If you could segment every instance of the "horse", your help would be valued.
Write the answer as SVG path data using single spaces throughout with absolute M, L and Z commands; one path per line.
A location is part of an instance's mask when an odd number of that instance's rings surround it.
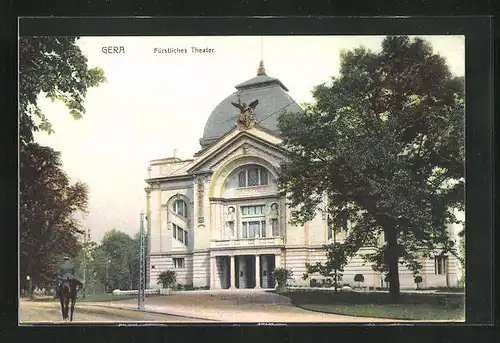
M 73 320 L 73 316 L 77 293 L 76 284 L 71 279 L 65 278 L 62 282 L 60 286 L 60 290 L 59 295 L 61 305 L 61 309 L 63 320 L 68 320 L 69 305 L 71 306 L 71 310 L 69 318 L 70 322 Z M 69 304 L 71 300 L 71 305 Z

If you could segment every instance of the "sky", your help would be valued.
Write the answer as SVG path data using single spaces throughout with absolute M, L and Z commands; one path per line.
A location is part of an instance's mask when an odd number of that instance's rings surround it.
M 187 159 L 200 149 L 199 142 L 207 119 L 214 108 L 225 98 L 236 90 L 234 86 L 256 76 L 259 60 L 263 60 L 267 75 L 280 79 L 298 104 L 312 101 L 311 89 L 338 74 L 340 52 L 362 46 L 376 52 L 381 50 L 382 36 L 239 36 L 198 37 L 83 37 L 78 42 L 91 68 L 98 66 L 104 70 L 107 81 L 98 87 L 89 89 L 84 102 L 86 113 L 82 119 L 75 121 L 61 102 L 52 102 L 43 96 L 39 97 L 39 105 L 50 121 L 55 132 L 51 136 L 41 131 L 35 134 L 35 141 L 61 152 L 63 167 L 73 182 L 82 181 L 89 186 L 89 213 L 80 218 L 85 229 L 90 229 L 92 239 L 98 243 L 107 231 L 114 229 L 122 231 L 132 236 L 139 231 L 140 212 L 145 209 L 145 181 L 149 160 L 173 156 Z M 452 74 L 462 77 L 465 73 L 465 51 L 464 36 L 421 36 L 432 44 L 434 51 L 446 59 Z M 103 46 L 123 46 L 125 53 L 103 53 Z M 188 53 L 178 54 L 155 52 L 155 49 L 187 49 Z M 214 53 L 192 53 L 192 47 L 214 49 Z

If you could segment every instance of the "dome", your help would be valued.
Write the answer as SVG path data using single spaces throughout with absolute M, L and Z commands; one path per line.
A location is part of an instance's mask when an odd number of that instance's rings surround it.
M 278 132 L 278 118 L 280 114 L 285 111 L 294 113 L 298 113 L 303 111 L 299 105 L 295 102 L 288 93 L 288 90 L 279 79 L 271 77 L 266 75 L 262 61 L 260 63 L 257 76 L 235 86 L 237 91 L 227 97 L 213 110 L 208 119 L 205 126 L 203 136 L 200 140 L 201 147 L 205 147 L 214 143 L 225 134 L 234 128 L 239 116 L 239 111 L 231 102 L 248 104 L 255 100 L 260 101 L 254 111 L 254 115 L 257 122 L 260 126 L 272 132 Z

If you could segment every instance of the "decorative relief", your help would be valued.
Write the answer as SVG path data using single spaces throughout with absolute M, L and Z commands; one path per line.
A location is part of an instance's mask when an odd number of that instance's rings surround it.
M 221 178 L 224 178 L 230 173 L 231 169 L 227 167 L 225 168 L 224 168 L 220 174 Z
M 248 143 L 244 143 L 241 148 L 242 148 L 242 152 L 243 154 L 247 154 L 249 151 L 250 145 Z
M 205 183 L 209 181 L 210 175 L 204 174 L 203 175 L 199 175 L 196 177 L 197 189 L 198 214 L 198 224 L 202 226 L 204 226 L 204 210 L 203 212 L 204 207 L 205 187 Z

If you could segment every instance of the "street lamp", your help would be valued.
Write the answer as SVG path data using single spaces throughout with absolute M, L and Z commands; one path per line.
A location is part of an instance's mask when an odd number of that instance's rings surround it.
M 28 282 L 28 294 L 30 297 L 31 293 L 31 279 L 29 275 L 28 276 L 27 274 L 26 279 Z

